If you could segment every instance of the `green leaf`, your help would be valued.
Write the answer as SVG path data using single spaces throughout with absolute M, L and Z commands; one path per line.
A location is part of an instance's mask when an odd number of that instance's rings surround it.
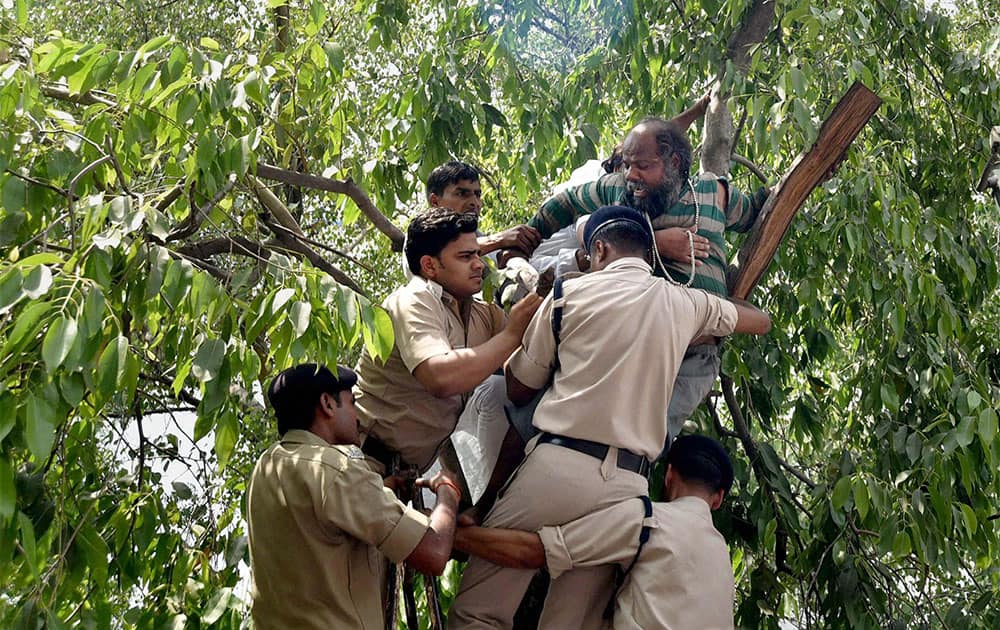
M 175 495 L 181 499 L 188 499 L 192 498 L 193 494 L 191 487 L 186 483 L 179 481 L 172 481 L 172 487 Z
M 859 517 L 863 520 L 868 513 L 869 505 L 869 494 L 867 484 L 864 479 L 857 477 L 852 484 L 853 490 L 854 501 Z
M 108 398 L 116 393 L 124 371 L 129 344 L 126 338 L 120 335 L 106 346 L 98 361 L 97 377 L 97 384 L 102 395 Z
M 5 313 L 23 297 L 22 287 L 23 281 L 23 277 L 20 270 L 15 267 L 9 269 L 0 280 L 0 315 Z
M 982 399 L 978 392 L 971 390 L 967 391 L 967 402 L 969 410 L 973 411 L 978 408 L 982 400 Z
M 893 412 L 898 412 L 900 404 L 897 392 L 894 386 L 890 383 L 883 383 L 880 388 L 881 399 L 886 408 Z
M 25 440 L 30 450 L 36 459 L 43 460 L 47 458 L 51 452 L 55 437 L 55 431 L 59 421 L 56 416 L 57 410 L 53 402 L 42 392 L 28 394 L 29 396 L 26 407 L 25 424 Z
M 987 445 L 992 444 L 998 431 L 998 419 L 997 414 L 992 408 L 986 407 L 980 413 L 978 423 L 978 432 L 983 441 Z
M 105 301 L 103 292 L 95 287 L 90 287 L 87 291 L 83 310 L 82 331 L 88 338 L 101 332 L 103 328 L 105 309 Z
M 905 531 L 896 532 L 896 535 L 893 541 L 893 554 L 898 558 L 902 558 L 908 555 L 912 549 L 910 537 Z
M 86 384 L 83 377 L 80 373 L 63 373 L 60 378 L 60 391 L 64 400 L 72 407 L 76 407 L 83 399 L 86 394 Z
M 16 177 L 9 177 L 3 185 L 2 196 L 2 205 L 9 213 L 13 213 L 23 208 L 26 200 L 26 186 L 24 181 Z
M 16 16 L 17 24 L 23 27 L 28 25 L 28 11 L 30 4 L 30 0 L 16 0 Z
M 53 280 L 51 271 L 46 265 L 39 265 L 31 270 L 25 278 L 22 288 L 25 295 L 30 299 L 36 299 L 48 292 L 52 285 Z
M 230 460 L 238 438 L 239 430 L 237 419 L 232 413 L 225 413 L 219 420 L 215 427 L 215 450 L 218 460 L 220 469 L 225 468 Z
M 140 53 L 149 53 L 154 52 L 159 49 L 172 40 L 172 35 L 161 35 L 150 40 L 141 46 L 138 51 Z
M 215 379 L 218 375 L 224 359 L 226 350 L 226 343 L 219 339 L 206 339 L 199 346 L 196 352 L 192 366 L 191 372 L 199 382 L 207 382 Z
M 295 333 L 295 338 L 301 337 L 308 329 L 310 324 L 311 303 L 303 301 L 296 301 L 292 306 L 289 312 L 289 317 Z
M 13 395 L 6 391 L 0 394 L 0 409 L 13 410 L 10 412 L 0 414 L 0 443 L 4 440 L 13 428 L 17 420 L 16 408 L 17 404 Z
M 362 304 L 361 313 L 363 327 L 362 331 L 366 348 L 371 355 L 384 361 L 392 350 L 394 342 L 394 337 L 391 319 L 385 311 L 379 307 L 374 307 L 366 302 Z
M 282 310 L 287 302 L 295 295 L 295 290 L 290 288 L 282 288 L 276 292 L 274 297 L 269 307 L 269 313 L 272 317 L 279 314 Z
M 14 515 L 16 506 L 16 488 L 14 482 L 14 472 L 9 462 L 6 458 L 0 457 L 0 522 L 4 522 L 9 519 Z M 4 415 L 14 415 L 8 413 Z
M 50 373 L 60 366 L 70 352 L 77 335 L 77 320 L 60 315 L 49 329 L 44 338 L 42 346 L 42 358 L 46 365 L 46 369 Z
M 82 554 L 86 560 L 87 566 L 94 580 L 101 582 L 107 580 L 109 562 L 108 558 L 109 550 L 107 544 L 91 523 L 85 522 L 80 527 L 73 542 L 76 547 Z
M 232 591 L 231 587 L 224 587 L 215 592 L 215 593 L 206 605 L 202 612 L 201 619 L 201 624 L 210 625 L 218 621 L 227 609 L 228 609 Z
M 42 316 L 52 309 L 52 303 L 47 301 L 30 304 L 17 316 L 13 329 L 8 337 L 2 354 L 7 355 L 11 354 L 17 346 L 28 337 L 37 333 L 38 329 L 42 324 L 41 320 Z
M 974 439 L 976 427 L 974 418 L 970 416 L 964 416 L 960 422 L 956 430 L 956 438 L 959 445 L 964 448 L 969 446 Z
M 806 84 L 804 73 L 798 68 L 793 66 L 790 70 L 791 81 L 795 95 L 801 98 L 805 96 L 806 92 L 805 84 Z
M 852 482 L 850 477 L 841 477 L 835 485 L 831 498 L 833 507 L 837 510 L 842 510 L 851 496 L 852 486 Z
M 27 515 L 20 511 L 17 517 L 20 534 L 20 541 L 28 567 L 33 577 L 37 580 L 39 576 L 39 570 L 36 561 L 36 542 L 33 524 Z
M 968 505 L 964 503 L 958 503 L 961 512 L 964 520 L 965 527 L 970 537 L 974 536 L 978 526 L 978 521 L 974 510 Z
M 203 48 L 214 51 L 219 51 L 221 47 L 217 41 L 207 36 L 200 39 L 200 46 Z

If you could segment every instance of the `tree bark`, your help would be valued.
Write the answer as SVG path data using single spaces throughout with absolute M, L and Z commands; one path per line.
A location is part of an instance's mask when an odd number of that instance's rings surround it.
M 376 228 L 390 239 L 394 251 L 402 251 L 404 236 L 403 232 L 380 211 L 362 189 L 351 180 L 337 180 L 283 169 L 264 163 L 257 163 L 257 173 L 260 177 L 292 185 L 346 195 L 351 198 L 366 217 Z
M 741 26 L 729 39 L 724 60 L 716 79 L 712 92 L 712 100 L 706 113 L 704 127 L 704 138 L 700 162 L 701 170 L 723 176 L 729 175 L 731 158 L 735 145 L 735 132 L 732 115 L 728 107 L 728 92 L 722 92 L 722 86 L 726 84 L 727 63 L 731 63 L 736 72 L 744 76 L 749 66 L 750 51 L 753 46 L 762 42 L 769 31 L 775 16 L 774 0 L 755 0 L 742 21 Z
M 843 159 L 849 146 L 881 104 L 881 99 L 862 84 L 856 82 L 838 103 L 821 128 L 814 146 L 796 158 L 791 169 L 773 190 L 762 210 L 754 229 L 740 251 L 738 270 L 730 283 L 730 296 L 746 300 L 766 270 L 797 212 L 809 195 Z

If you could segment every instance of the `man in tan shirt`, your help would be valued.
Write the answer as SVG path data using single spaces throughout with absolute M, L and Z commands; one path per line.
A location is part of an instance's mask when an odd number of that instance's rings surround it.
M 365 453 L 384 464 L 398 453 L 403 463 L 425 472 L 434 461 L 441 443 L 452 434 L 468 393 L 500 367 L 521 342 L 523 332 L 541 301 L 538 296 L 530 296 L 514 307 L 505 326 L 503 311 L 474 298 L 481 288 L 484 267 L 476 237 L 477 219 L 474 214 L 456 214 L 447 209 L 433 208 L 415 217 L 407 230 L 406 257 L 414 277 L 382 303 L 393 322 L 396 344 L 384 364 L 365 353 L 358 365 L 359 378 L 355 391 Z
M 771 327 L 768 316 L 756 309 L 698 290 L 682 289 L 652 275 L 648 259 L 653 237 L 648 224 L 635 209 L 617 206 L 600 208 L 589 220 L 583 237 L 595 272 L 565 282 L 557 370 L 556 344 L 551 321 L 554 300 L 546 298 L 525 333 L 523 344 L 507 364 L 508 395 L 514 403 L 524 404 L 553 377 L 551 386 L 543 395 L 532 420 L 541 433 L 526 446 L 526 457 L 484 522 L 487 526 L 533 530 L 546 525 L 559 525 L 647 492 L 648 463 L 660 453 L 668 431 L 664 419 L 672 384 L 689 343 L 702 335 L 723 336 L 736 332 L 763 334 Z M 534 571 L 506 569 L 473 557 L 467 568 L 448 620 L 452 628 L 511 627 L 514 613 Z M 612 566 L 575 568 L 552 582 L 540 623 L 545 628 L 599 628 L 604 603 L 610 598 Z
M 668 454 L 664 489 L 667 502 L 652 504 L 650 512 L 639 498 L 628 500 L 560 526 L 545 526 L 535 533 L 516 530 L 461 526 L 456 532 L 455 548 L 503 566 L 527 569 L 547 567 L 553 581 L 572 568 L 607 564 L 618 565 L 626 574 L 616 597 L 613 624 L 614 630 L 659 628 L 687 630 L 733 628 L 734 586 L 732 567 L 726 542 L 712 522 L 711 511 L 719 508 L 733 481 L 733 466 L 721 444 L 707 436 L 689 435 L 678 438 Z
M 460 495 L 454 480 L 443 474 L 416 483 L 436 493 L 438 502 L 429 517 L 401 503 L 369 467 L 358 446 L 358 424 L 351 391 L 357 375 L 341 366 L 336 375 L 322 365 L 305 364 L 281 372 L 271 383 L 266 394 L 276 416 L 280 440 L 262 454 L 253 471 L 247 493 L 247 514 L 252 574 L 253 620 L 256 628 L 361 628 L 379 630 L 384 628 L 382 597 L 384 557 L 396 562 L 404 561 L 418 571 L 440 575 L 448 559 L 454 532 L 455 514 Z

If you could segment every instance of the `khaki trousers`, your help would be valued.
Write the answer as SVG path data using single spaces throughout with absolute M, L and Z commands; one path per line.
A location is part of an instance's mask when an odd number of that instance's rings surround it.
M 592 512 L 647 493 L 648 487 L 644 476 L 617 468 L 618 448 L 611 447 L 604 461 L 566 448 L 532 441 L 526 449 L 527 457 L 510 481 L 484 522 L 485 526 L 511 528 L 533 531 L 547 525 L 560 525 Z M 512 628 L 514 614 L 533 575 L 533 570 L 509 569 L 472 557 L 464 573 L 459 592 L 449 614 L 449 627 L 453 629 L 476 628 Z M 612 595 L 614 566 L 607 566 L 572 570 L 551 582 L 539 628 L 572 629 L 600 628 L 603 610 Z

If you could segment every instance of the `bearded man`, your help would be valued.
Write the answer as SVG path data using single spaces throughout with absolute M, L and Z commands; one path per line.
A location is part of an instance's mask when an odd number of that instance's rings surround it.
M 638 209 L 648 216 L 654 230 L 656 247 L 663 265 L 654 264 L 654 272 L 682 285 L 698 288 L 723 297 L 728 295 L 725 273 L 727 263 L 726 230 L 745 232 L 752 227 L 770 191 L 764 187 L 749 196 L 730 186 L 728 179 L 706 172 L 690 180 L 691 146 L 681 126 L 658 117 L 646 117 L 628 132 L 622 147 L 623 171 L 609 173 L 596 181 L 566 189 L 546 201 L 528 223 L 545 238 L 605 205 L 624 205 Z M 720 366 L 719 348 L 714 337 L 694 340 L 686 355 L 675 384 L 668 414 L 669 442 L 678 435 L 683 425 L 714 385 Z

